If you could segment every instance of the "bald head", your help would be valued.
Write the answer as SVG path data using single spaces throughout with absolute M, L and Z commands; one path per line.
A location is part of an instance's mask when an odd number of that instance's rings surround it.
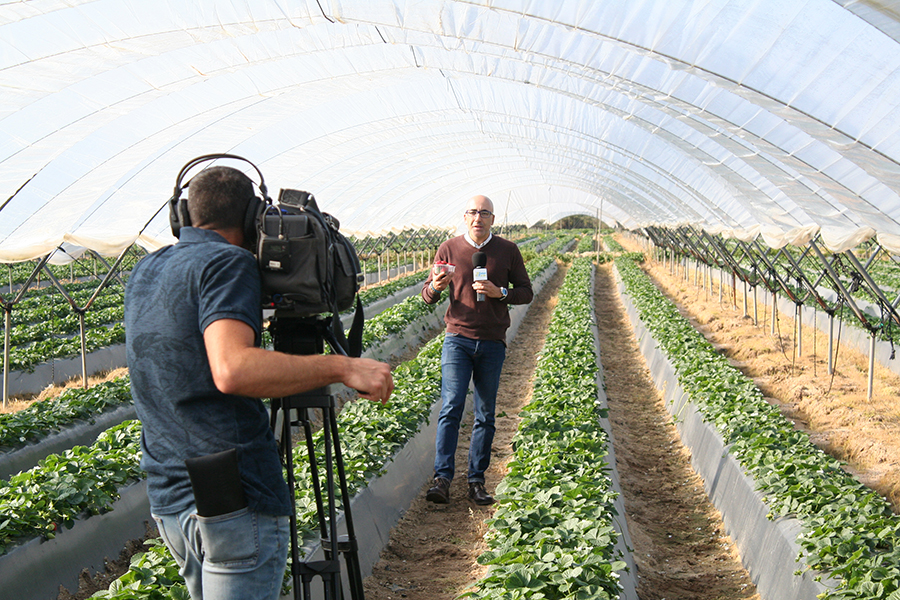
M 494 207 L 492 201 L 487 197 L 483 195 L 476 195 L 468 200 L 466 206 L 466 210 L 474 209 L 475 210 L 489 210 L 492 214 L 494 211 Z
M 494 218 L 494 209 L 492 201 L 487 197 L 482 195 L 478 195 L 469 199 L 466 205 L 464 216 L 469 236 L 472 240 L 479 244 L 484 242 L 489 237 Z

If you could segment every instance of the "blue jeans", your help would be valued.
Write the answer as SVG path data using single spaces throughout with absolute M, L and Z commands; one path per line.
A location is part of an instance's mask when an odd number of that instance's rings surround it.
M 468 458 L 468 482 L 485 482 L 484 474 L 490 463 L 491 447 L 495 430 L 495 406 L 501 371 L 507 349 L 503 342 L 470 339 L 457 334 L 445 334 L 442 351 L 442 384 L 441 389 L 442 405 L 437 424 L 434 476 L 452 480 L 455 472 L 455 458 L 460 426 L 470 381 L 474 383 L 474 403 L 475 413 Z
M 192 507 L 182 513 L 167 515 L 153 515 L 160 534 L 179 566 L 192 600 L 264 600 L 277 600 L 280 596 L 282 583 L 286 568 L 290 537 L 288 516 L 273 516 L 254 512 L 247 508 L 215 517 L 201 517 L 196 514 L 196 509 Z

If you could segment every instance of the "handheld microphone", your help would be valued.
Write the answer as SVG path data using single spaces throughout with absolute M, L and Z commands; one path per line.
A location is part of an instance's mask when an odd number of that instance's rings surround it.
M 487 275 L 486 264 L 487 258 L 485 253 L 479 251 L 473 254 L 472 258 L 474 270 L 473 271 L 473 277 L 474 281 L 485 281 L 488 279 Z M 478 292 L 476 299 L 479 302 L 485 301 L 485 297 L 484 293 Z

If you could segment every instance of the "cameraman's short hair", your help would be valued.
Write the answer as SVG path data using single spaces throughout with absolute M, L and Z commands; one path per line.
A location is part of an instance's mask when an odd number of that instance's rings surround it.
M 189 181 L 188 210 L 192 226 L 216 229 L 243 228 L 247 206 L 254 195 L 252 181 L 242 172 L 231 167 L 218 166 L 204 169 Z

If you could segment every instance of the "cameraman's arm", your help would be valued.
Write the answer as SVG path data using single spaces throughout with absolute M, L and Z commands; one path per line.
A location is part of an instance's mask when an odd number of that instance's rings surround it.
M 333 383 L 341 383 L 357 391 L 366 399 L 387 402 L 394 388 L 389 365 L 369 359 L 351 358 L 338 355 L 293 355 L 261 349 L 254 346 L 254 331 L 249 325 L 237 319 L 221 319 L 213 322 L 204 331 L 204 341 L 215 386 L 224 393 L 252 397 L 282 397 L 307 391 Z

